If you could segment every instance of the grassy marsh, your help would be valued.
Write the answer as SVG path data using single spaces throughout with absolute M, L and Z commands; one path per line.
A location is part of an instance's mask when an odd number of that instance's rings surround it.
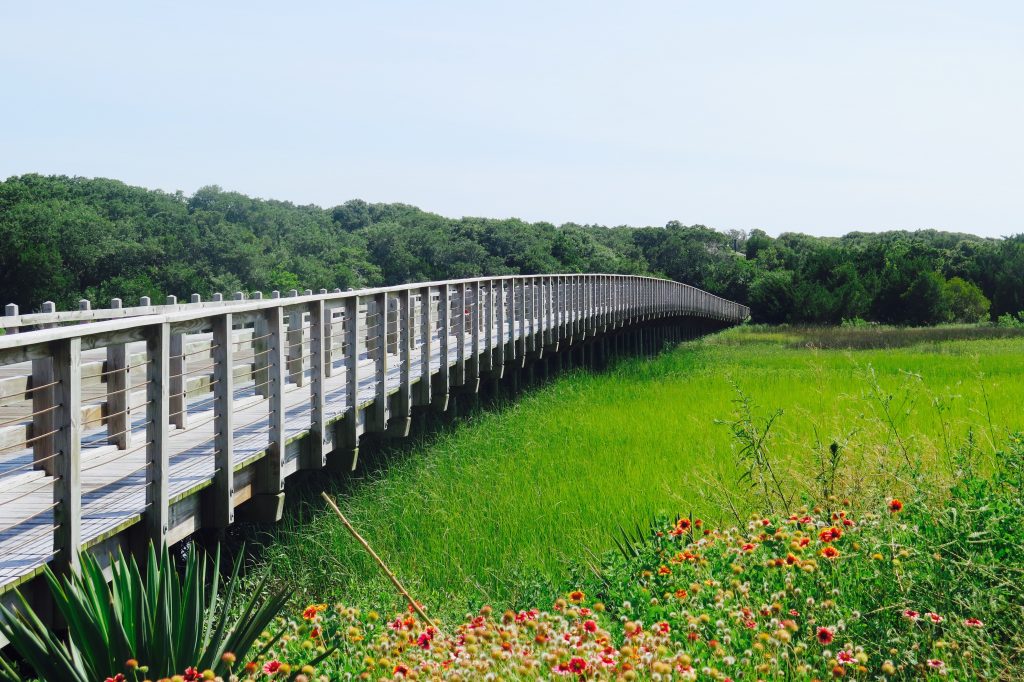
M 681 345 L 651 360 L 629 360 L 604 373 L 572 372 L 498 410 L 481 413 L 391 460 L 385 468 L 346 488 L 341 507 L 418 598 L 438 611 L 456 614 L 483 603 L 514 607 L 550 598 L 562 589 L 570 571 L 610 548 L 617 525 L 632 526 L 659 513 L 692 513 L 722 523 L 751 508 L 746 485 L 737 484 L 736 444 L 725 421 L 732 419 L 738 388 L 757 403 L 760 418 L 781 409 L 770 444 L 788 485 L 814 490 L 819 456 L 834 441 L 844 452 L 841 496 L 880 497 L 900 490 L 898 462 L 908 449 L 927 464 L 926 474 L 939 480 L 956 475 L 956 455 L 969 431 L 985 446 L 1021 424 L 1020 404 L 1024 404 L 1024 339 L 1018 337 L 917 343 L 893 350 L 826 350 L 793 346 L 793 330 L 740 329 Z M 254 573 L 268 572 L 296 583 L 303 597 L 380 607 L 392 600 L 392 590 L 333 517 L 312 501 L 275 530 Z

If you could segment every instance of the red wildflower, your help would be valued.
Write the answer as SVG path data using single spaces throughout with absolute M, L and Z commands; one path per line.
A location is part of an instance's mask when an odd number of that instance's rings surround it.
M 902 511 L 904 504 L 898 499 L 894 498 L 888 503 L 888 508 L 890 512 L 895 513 Z
M 971 617 L 973 618 L 968 618 L 964 620 L 964 625 L 968 627 L 977 628 L 982 628 L 984 624 L 981 620 Z
M 657 624 L 658 631 L 662 634 L 670 634 L 670 623 L 663 621 Z
M 833 630 L 827 627 L 818 627 L 816 633 L 816 637 L 821 644 L 828 645 L 834 640 L 834 634 Z
M 587 666 L 586 660 L 580 657 L 572 657 L 569 662 L 569 670 L 576 674 L 582 674 L 586 670 Z
M 597 628 L 597 623 L 593 620 L 586 620 L 583 624 L 583 626 L 586 631 L 591 633 L 596 632 Z
M 832 546 L 827 546 L 822 549 L 820 553 L 824 558 L 831 559 L 836 559 L 840 554 L 839 550 Z
M 105 682 L 125 682 L 126 679 L 124 675 L 119 673 L 113 677 L 107 677 Z
M 394 665 L 393 674 L 398 675 L 405 676 L 408 674 L 409 670 L 405 665 L 401 664 Z
M 667 566 L 663 565 L 659 567 L 658 571 L 659 575 L 670 575 L 672 572 L 670 568 Z
M 195 682 L 202 679 L 202 674 L 194 667 L 187 667 L 182 676 L 185 682 Z
M 919 621 L 920 616 L 919 612 L 915 611 L 911 609 L 908 609 L 903 612 L 903 616 L 913 622 Z
M 840 663 L 845 664 L 849 664 L 855 662 L 855 656 L 850 652 L 845 650 L 841 651 L 837 654 L 837 659 Z
M 756 546 L 757 545 L 755 545 L 751 543 L 746 543 L 741 546 L 741 550 L 744 552 L 750 552 L 754 550 Z
M 944 618 L 938 614 L 933 612 L 929 612 L 925 615 L 932 622 L 936 624 L 943 622 Z
M 263 666 L 263 672 L 268 675 L 272 675 L 277 673 L 281 667 L 281 662 L 275 659 L 267 662 Z
M 579 590 L 576 590 L 569 593 L 569 601 L 575 604 L 581 603 L 585 598 L 585 593 Z
M 830 527 L 822 530 L 819 534 L 819 541 L 826 543 L 832 542 L 838 539 L 842 536 L 842 531 L 836 527 Z
M 689 531 L 691 527 L 691 521 L 687 518 L 680 518 L 673 529 L 670 534 L 674 536 L 679 536 Z

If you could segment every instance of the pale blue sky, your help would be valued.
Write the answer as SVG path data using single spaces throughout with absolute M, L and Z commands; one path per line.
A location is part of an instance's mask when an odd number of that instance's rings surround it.
M 331 206 L 351 198 L 405 202 L 444 214 L 623 224 L 704 223 L 716 227 L 837 234 L 853 229 L 938 228 L 992 235 L 1024 231 L 1024 2 L 536 2 L 4 2 L 0 7 L 0 177 L 32 172 L 104 176 L 171 191 L 212 184 L 258 196 Z

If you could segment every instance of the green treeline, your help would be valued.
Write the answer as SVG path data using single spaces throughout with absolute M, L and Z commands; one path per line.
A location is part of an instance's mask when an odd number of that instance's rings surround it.
M 757 321 L 834 323 L 855 318 L 895 324 L 928 324 L 992 319 L 1024 310 L 1024 234 L 999 240 L 936 231 L 852 233 L 838 239 L 789 233 L 773 238 L 758 229 L 748 234 L 669 222 L 665 227 L 615 227 L 477 218 L 450 219 L 403 204 L 369 204 L 357 199 L 329 209 L 258 199 L 208 186 L 190 196 L 132 187 L 115 180 L 26 175 L 0 182 L 0 303 L 15 302 L 27 313 L 50 299 L 66 310 L 85 297 L 99 307 L 115 296 L 130 304 L 143 295 L 160 302 L 165 295 L 198 293 L 358 287 L 484 275 L 585 272 L 652 274 L 686 282 L 751 306 Z

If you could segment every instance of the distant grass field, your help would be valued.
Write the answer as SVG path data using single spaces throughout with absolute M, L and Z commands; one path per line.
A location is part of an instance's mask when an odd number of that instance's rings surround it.
M 655 513 L 684 513 L 724 522 L 749 510 L 749 486 L 738 482 L 737 444 L 726 422 L 732 420 L 738 388 L 755 402 L 756 422 L 782 409 L 768 445 L 788 486 L 814 488 L 819 459 L 835 441 L 842 454 L 842 496 L 877 496 L 901 490 L 896 465 L 910 450 L 927 464 L 926 475 L 944 479 L 955 475 L 956 455 L 969 431 L 984 449 L 1008 430 L 1024 425 L 1024 338 L 928 340 L 881 350 L 821 350 L 810 339 L 814 330 L 739 328 L 679 346 L 651 360 L 629 360 L 604 373 L 570 373 L 500 409 L 482 413 L 389 460 L 388 465 L 357 484 L 343 486 L 342 509 L 420 600 L 438 612 L 457 614 L 482 603 L 514 607 L 549 598 L 562 590 L 569 574 L 612 546 L 615 528 L 643 523 Z M 302 598 L 378 607 L 394 602 L 391 588 L 334 517 L 313 500 L 275 530 L 252 573 L 294 581 Z

